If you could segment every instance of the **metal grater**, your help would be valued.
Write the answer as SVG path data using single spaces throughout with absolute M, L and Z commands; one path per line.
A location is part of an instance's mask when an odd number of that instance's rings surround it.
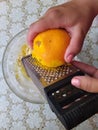
M 59 67 L 54 68 L 50 68 L 42 65 L 35 59 L 30 55 L 27 56 L 22 58 L 22 62 L 28 74 L 36 85 L 42 94 L 47 100 L 53 112 L 55 112 L 57 116 L 60 120 L 67 130 L 69 130 L 76 126 L 80 123 L 87 119 L 93 115 L 98 112 L 98 94 L 92 94 L 78 89 L 71 85 L 71 80 L 74 76 L 79 75 L 84 75 L 84 73 L 82 72 L 77 68 L 70 64 L 66 64 Z

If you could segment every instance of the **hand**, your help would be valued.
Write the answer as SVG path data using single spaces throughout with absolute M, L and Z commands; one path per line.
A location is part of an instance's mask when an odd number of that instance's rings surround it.
M 36 22 L 31 25 L 28 32 L 27 40 L 30 46 L 32 47 L 34 37 L 39 33 L 48 29 L 58 28 L 62 28 L 68 31 L 71 37 L 71 40 L 64 57 L 65 57 L 66 62 L 71 62 L 71 61 L 75 55 L 79 53 L 81 49 L 85 36 L 89 29 L 91 25 L 94 18 L 97 14 L 95 10 L 95 8 L 93 8 L 93 4 L 97 5 L 98 1 L 94 0 L 96 1 L 96 3 L 92 2 L 92 0 L 75 0 L 68 2 L 61 5 L 50 8 L 45 14 L 45 15 Z
M 81 76 L 75 76 L 71 81 L 72 85 L 76 86 L 76 87 L 84 90 L 89 92 L 98 93 L 98 69 L 94 67 L 80 62 L 74 61 L 71 63 L 76 66 L 76 67 L 81 69 L 83 71 L 89 75 Z

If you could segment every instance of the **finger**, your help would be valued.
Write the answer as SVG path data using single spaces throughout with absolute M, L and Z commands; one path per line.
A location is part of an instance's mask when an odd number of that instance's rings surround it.
M 77 27 L 73 29 L 72 28 L 71 36 L 71 40 L 69 45 L 65 53 L 65 57 L 64 55 L 65 61 L 70 62 L 71 62 L 75 55 L 79 53 L 81 50 L 83 44 L 84 36 L 83 32 L 79 29 Z
M 28 32 L 27 37 L 27 41 L 30 46 L 31 48 L 32 46 L 34 37 L 39 33 L 49 29 L 58 28 L 59 28 L 59 22 L 54 20 L 53 21 L 53 17 L 54 16 L 50 17 L 50 14 L 49 17 L 46 17 L 46 16 L 40 19 L 36 22 L 31 25 Z
M 27 37 L 27 41 L 30 46 L 31 48 L 32 46 L 34 37 L 39 33 L 49 28 L 49 26 L 47 26 L 47 23 L 45 19 L 43 18 L 41 18 L 41 19 L 34 23 L 30 25 L 30 27 L 28 31 Z
M 83 71 L 89 75 L 93 77 L 98 78 L 98 69 L 90 65 L 77 61 L 72 61 L 72 64 Z
M 98 91 L 98 79 L 90 77 L 91 76 L 75 76 L 71 81 L 72 85 L 76 86 L 76 87 L 86 91 L 89 92 L 97 93 Z

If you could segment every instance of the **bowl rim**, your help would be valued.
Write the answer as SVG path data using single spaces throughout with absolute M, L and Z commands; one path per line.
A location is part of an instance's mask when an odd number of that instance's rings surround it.
M 4 79 L 7 85 L 13 93 L 17 96 L 22 100 L 28 102 L 36 104 L 42 104 L 47 103 L 43 100 L 42 102 L 41 100 L 37 101 L 39 100 L 35 101 L 33 99 L 33 101 L 29 99 L 28 99 L 25 97 L 21 95 L 15 91 L 14 92 L 14 88 L 13 90 L 9 83 L 7 79 L 6 79 L 4 67 L 4 63 L 5 57 L 7 52 L 6 52 L 9 46 L 14 39 L 19 35 L 25 31 L 29 30 L 27 29 L 29 28 L 26 28 L 22 30 L 15 35 L 13 37 L 8 43 L 5 48 L 4 51 L 2 58 L 2 71 Z

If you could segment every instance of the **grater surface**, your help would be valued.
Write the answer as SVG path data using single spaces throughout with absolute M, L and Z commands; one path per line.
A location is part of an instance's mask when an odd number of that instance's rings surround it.
M 48 86 L 54 83 L 63 79 L 64 78 L 69 77 L 67 76 L 71 75 L 76 72 L 80 70 L 70 64 L 66 64 L 66 62 L 64 65 L 57 67 L 53 68 L 44 66 L 39 63 L 36 59 L 32 58 L 32 57 L 30 54 L 29 56 L 23 57 L 22 61 L 25 67 L 25 65 L 29 66 L 25 68 L 29 69 L 28 68 L 32 69 L 32 73 L 35 74 L 44 87 Z
M 43 66 L 35 59 L 30 55 L 27 56 L 22 58 L 22 62 L 28 74 L 36 85 L 42 94 L 47 100 L 49 104 L 52 111 L 54 112 L 65 127 L 68 130 L 69 130 L 76 126 L 87 119 L 93 115 L 98 112 L 98 94 L 89 93 L 75 87 L 71 84 L 71 79 L 75 76 L 79 75 L 80 76 L 84 75 L 84 73 L 83 72 L 72 65 L 70 64 L 66 64 L 59 67 L 53 68 L 51 68 Z

